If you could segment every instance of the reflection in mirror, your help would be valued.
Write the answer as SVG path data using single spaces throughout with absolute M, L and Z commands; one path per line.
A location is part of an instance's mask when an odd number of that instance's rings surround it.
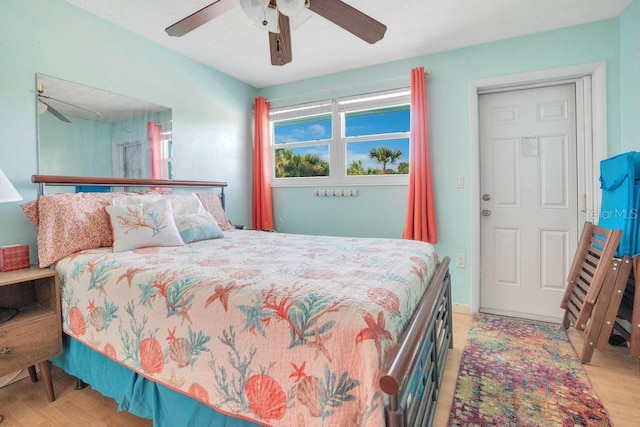
M 38 134 L 38 174 L 51 175 L 171 179 L 172 135 L 170 108 L 41 74 L 37 74 L 36 91 Z

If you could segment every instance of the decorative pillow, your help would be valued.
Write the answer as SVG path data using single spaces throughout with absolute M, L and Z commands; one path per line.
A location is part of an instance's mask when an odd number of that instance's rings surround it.
M 184 243 L 176 226 L 173 216 L 173 212 L 169 200 L 162 199 L 154 202 L 133 205 L 111 206 L 106 206 L 105 209 L 109 216 L 113 230 L 113 252 L 119 252 L 144 247 L 167 246 L 182 246 Z
M 173 194 L 163 196 L 170 201 L 173 211 L 175 220 L 181 236 L 186 244 L 193 241 L 225 237 L 224 234 L 217 224 L 214 218 L 207 212 L 199 198 L 195 193 L 188 193 L 184 194 Z
M 162 199 L 166 199 L 170 201 L 176 225 L 184 242 L 188 243 L 199 240 L 211 239 L 225 237 L 212 216 L 206 211 L 197 195 L 193 193 L 186 193 L 184 194 L 171 194 L 167 195 L 155 194 L 149 194 L 137 196 L 129 196 L 113 199 L 112 205 L 120 205 L 139 204 L 158 200 Z
M 38 221 L 38 233 L 37 237 L 39 264 L 42 269 L 69 255 L 82 250 L 112 246 L 113 238 L 109 218 L 104 209 L 110 203 L 113 198 L 132 193 L 58 193 L 60 194 L 44 195 L 40 196 L 37 201 Z
M 120 196 L 112 199 L 111 204 L 118 206 L 129 205 L 142 204 L 156 201 L 161 199 L 162 195 L 158 193 L 149 193 L 132 195 Z
M 38 199 L 31 201 L 20 205 L 24 213 L 31 222 L 38 228 L 39 223 L 38 212 Z
M 200 213 L 180 215 L 174 215 L 174 218 L 181 237 L 186 244 L 194 241 L 212 239 L 223 238 L 224 234 L 211 215 L 203 209 L 204 210 Z
M 224 231 L 233 229 L 235 227 L 233 225 L 227 216 L 222 206 L 219 194 L 209 193 L 199 193 L 198 196 L 202 203 L 204 207 L 213 217 L 218 225 L 220 229 Z

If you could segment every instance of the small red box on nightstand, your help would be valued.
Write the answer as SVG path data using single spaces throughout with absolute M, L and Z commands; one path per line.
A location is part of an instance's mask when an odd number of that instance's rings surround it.
M 0 271 L 4 272 L 26 268 L 30 267 L 29 250 L 29 246 L 25 244 L 16 244 L 12 245 L 0 246 Z

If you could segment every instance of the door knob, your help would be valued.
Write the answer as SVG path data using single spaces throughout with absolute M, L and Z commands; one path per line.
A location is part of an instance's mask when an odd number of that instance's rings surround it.
M 491 215 L 491 211 L 488 209 L 483 209 L 482 211 L 482 215 L 486 217 L 486 216 L 490 216 Z
M 482 200 L 485 201 L 489 201 L 491 198 L 492 197 L 488 194 L 486 193 L 482 195 Z

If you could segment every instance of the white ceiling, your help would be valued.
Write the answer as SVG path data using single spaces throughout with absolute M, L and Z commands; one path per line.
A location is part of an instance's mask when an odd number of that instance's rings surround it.
M 213 0 L 66 0 L 71 3 L 131 31 L 258 88 L 280 84 L 312 77 L 484 43 L 618 16 L 630 4 L 632 0 L 344 0 L 345 2 L 385 24 L 388 28 L 384 39 L 372 46 L 317 15 L 292 31 L 293 62 L 278 68 L 270 64 L 268 36 L 265 30 L 256 26 L 243 13 L 239 6 L 182 37 L 170 37 L 163 31 L 166 27 L 209 4 Z
M 77 118 L 102 122 L 111 123 L 128 118 L 137 117 L 169 110 L 169 108 L 134 98 L 76 83 L 37 73 L 37 85 L 41 85 L 43 98 L 38 99 L 53 108 L 72 122 Z M 41 114 L 45 114 L 46 110 L 42 110 Z

